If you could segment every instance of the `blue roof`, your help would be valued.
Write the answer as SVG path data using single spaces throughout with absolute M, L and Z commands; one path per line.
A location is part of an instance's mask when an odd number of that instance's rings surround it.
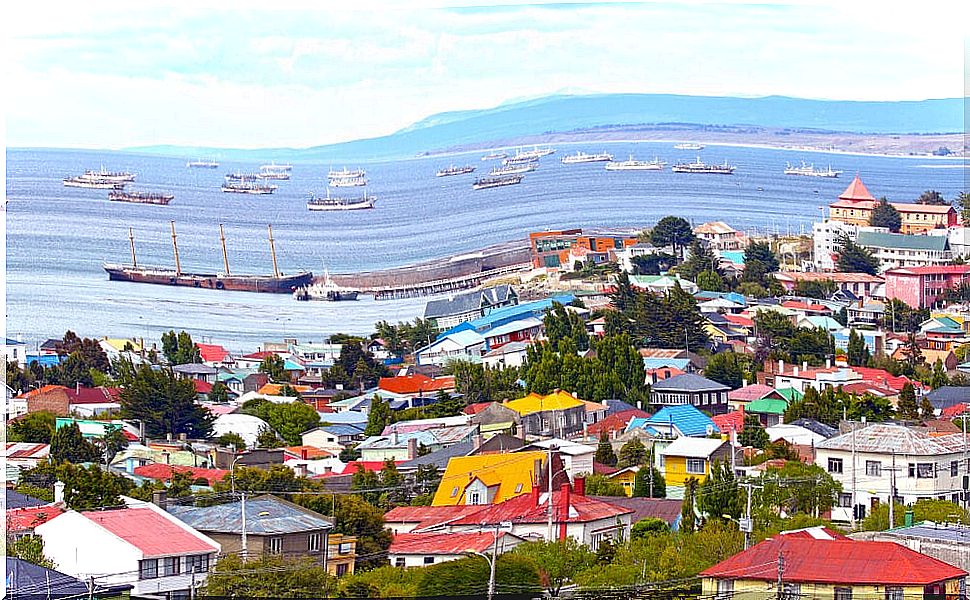
M 540 300 L 501 308 L 493 311 L 481 318 L 462 323 L 447 331 L 444 335 L 463 330 L 474 330 L 480 333 L 504 324 L 531 316 L 542 319 L 546 310 L 552 307 L 554 302 L 565 305 L 571 303 L 576 297 L 571 294 L 565 294 Z
M 288 371 L 305 371 L 304 366 L 291 360 L 288 359 L 284 361 L 284 369 Z
M 329 413 L 320 413 L 322 423 L 339 424 L 366 424 L 368 421 L 368 415 L 364 413 L 352 410 Z
M 661 358 L 643 357 L 644 369 L 657 369 L 667 367 L 674 367 L 681 370 L 686 370 L 691 360 L 687 358 Z
M 66 358 L 56 354 L 48 355 L 27 354 L 25 360 L 26 364 L 29 365 L 36 362 L 39 365 L 45 367 L 50 367 L 57 366 Z
M 336 423 L 338 424 L 324 425 L 318 428 L 336 436 L 355 436 L 363 434 L 364 427 L 348 423 Z
M 648 424 L 665 425 L 670 424 L 678 430 L 686 437 L 707 436 L 708 427 L 712 427 L 714 432 L 720 432 L 711 418 L 692 405 L 665 406 L 650 418 L 643 420 Z
M 720 257 L 726 259 L 735 264 L 740 265 L 744 265 L 744 251 L 719 251 L 718 253 Z
M 14 339 L 6 338 L 5 339 L 5 345 L 25 345 L 25 342 L 19 341 Z

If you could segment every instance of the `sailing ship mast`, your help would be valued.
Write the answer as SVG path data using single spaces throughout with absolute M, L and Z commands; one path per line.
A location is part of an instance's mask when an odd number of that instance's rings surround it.
M 132 266 L 137 269 L 137 264 L 135 248 L 133 235 L 133 231 L 131 227 L 129 227 L 129 240 L 131 249 L 132 261 Z
M 230 270 L 229 266 L 226 246 L 226 242 L 224 234 L 223 224 L 219 224 L 220 232 L 220 236 L 223 255 L 224 261 L 225 275 L 228 276 L 230 275 Z
M 171 227 L 171 234 L 173 245 L 174 255 L 176 270 L 176 276 L 181 276 L 181 272 L 178 249 L 177 246 L 177 240 L 175 228 L 175 224 L 174 220 L 170 221 Z
M 279 278 L 280 274 L 278 269 L 277 260 L 275 249 L 274 241 L 272 233 L 272 225 L 268 225 L 269 241 L 271 252 L 272 259 L 273 263 L 273 270 L 275 278 Z

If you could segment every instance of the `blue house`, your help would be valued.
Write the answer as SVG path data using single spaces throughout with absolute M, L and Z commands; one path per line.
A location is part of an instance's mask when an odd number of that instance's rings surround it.
M 686 404 L 682 405 L 665 406 L 652 416 L 643 420 L 643 424 L 664 435 L 675 437 L 705 437 L 713 433 L 721 433 L 710 417 L 692 405 Z

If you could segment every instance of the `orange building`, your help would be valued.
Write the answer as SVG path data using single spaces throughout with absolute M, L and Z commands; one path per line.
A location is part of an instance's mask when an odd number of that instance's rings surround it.
M 583 235 L 582 229 L 570 229 L 570 230 L 535 232 L 529 234 L 530 251 L 533 267 L 557 269 L 571 264 L 570 255 L 581 256 L 596 263 L 614 260 L 616 251 L 638 243 L 638 238 L 636 234 L 624 233 Z
M 956 226 L 958 224 L 957 213 L 952 205 L 930 205 L 911 203 L 889 203 L 900 213 L 901 219 L 900 234 L 922 234 L 934 229 Z M 878 202 L 870 193 L 857 175 L 834 203 L 830 204 L 829 219 L 857 226 L 869 226 L 872 213 Z

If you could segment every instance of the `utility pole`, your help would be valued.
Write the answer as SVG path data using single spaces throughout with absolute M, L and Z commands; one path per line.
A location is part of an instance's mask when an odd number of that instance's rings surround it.
M 246 493 L 242 491 L 241 500 L 241 549 L 244 563 L 248 557 L 248 542 L 246 524 Z
M 783 580 L 784 569 L 785 567 L 783 554 L 780 550 L 779 552 L 777 563 L 777 596 L 778 600 L 783 600 L 784 597 Z
M 747 550 L 750 546 L 750 537 L 753 530 L 753 521 L 751 516 L 752 504 L 752 497 L 753 489 L 757 486 L 751 482 L 746 482 L 741 484 L 742 487 L 746 488 L 747 495 L 745 515 L 745 518 L 739 522 L 739 527 L 744 534 L 744 549 Z
M 856 448 L 855 423 L 854 420 L 851 424 L 852 430 L 851 438 L 852 454 L 852 465 L 851 488 L 851 526 L 854 531 L 856 528 L 856 490 Z
M 490 572 L 488 586 L 488 591 L 487 600 L 493 600 L 495 592 L 496 581 L 496 566 L 498 554 L 497 550 L 498 546 L 499 530 L 501 526 L 501 522 L 497 522 L 495 526 L 494 539 L 492 551 L 492 556 L 490 562 Z
M 554 533 L 553 526 L 553 491 L 552 450 L 552 445 L 551 443 L 548 449 L 547 460 L 548 482 L 547 486 L 548 490 L 547 497 L 547 517 L 548 521 L 547 542 L 552 542 Z
M 894 528 L 894 515 L 895 493 L 895 454 L 894 450 L 891 454 L 892 460 L 891 466 L 890 481 L 889 515 L 889 528 L 890 530 Z

